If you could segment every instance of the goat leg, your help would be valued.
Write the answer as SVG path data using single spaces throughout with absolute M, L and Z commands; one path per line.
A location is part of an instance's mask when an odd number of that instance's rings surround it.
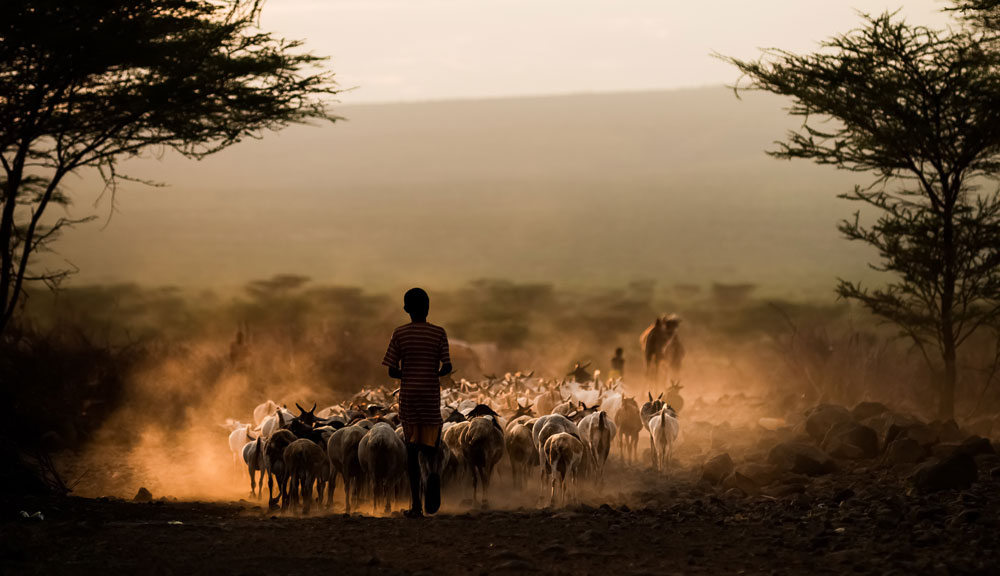
M 302 481 L 302 515 L 308 515 L 309 513 L 312 501 L 312 485 L 314 481 L 312 475 L 308 474 Z M 321 499 L 322 495 L 320 485 L 317 481 L 317 490 Z
M 472 469 L 473 491 L 473 501 L 474 505 L 477 501 L 478 487 L 478 477 L 477 470 L 474 466 Z
M 346 474 L 343 475 L 344 483 L 345 507 L 345 513 L 349 515 L 351 512 L 351 481 L 350 477 Z
M 652 433 L 650 433 L 650 453 L 651 453 L 653 469 L 658 470 L 659 469 L 658 462 L 657 453 L 653 438 Z

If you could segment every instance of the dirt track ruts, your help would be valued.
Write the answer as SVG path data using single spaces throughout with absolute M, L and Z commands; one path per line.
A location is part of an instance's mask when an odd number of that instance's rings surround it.
M 121 500 L 72 498 L 42 501 L 5 501 L 0 526 L 0 571 L 4 574 L 354 574 L 466 574 L 529 573 L 626 575 L 637 574 L 998 574 L 1000 569 L 1000 483 L 986 476 L 969 490 L 920 495 L 895 482 L 861 473 L 811 480 L 780 498 L 727 496 L 710 487 L 687 482 L 664 483 L 627 497 L 637 505 L 459 512 L 415 520 L 334 514 L 305 518 L 274 516 L 252 503 L 151 502 L 135 503 Z M 18 509 L 43 512 L 45 520 L 22 519 Z

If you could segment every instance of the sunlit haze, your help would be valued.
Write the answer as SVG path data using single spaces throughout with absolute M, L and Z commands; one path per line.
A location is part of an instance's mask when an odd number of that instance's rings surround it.
M 74 283 L 118 282 L 238 287 L 248 280 L 278 273 L 299 273 L 318 280 L 383 288 L 416 281 L 455 286 L 480 276 L 562 284 L 584 275 L 587 284 L 617 285 L 634 278 L 665 278 L 665 282 L 751 282 L 784 290 L 810 289 L 827 297 L 837 275 L 867 276 L 864 253 L 841 239 L 834 226 L 854 209 L 835 196 L 867 178 L 801 163 L 776 162 L 763 152 L 794 125 L 780 98 L 752 93 L 739 101 L 723 85 L 737 80 L 737 72 L 710 54 L 753 57 L 761 45 L 808 51 L 823 39 L 861 24 L 856 9 L 876 13 L 894 6 L 883 3 L 728 2 L 706 9 L 659 2 L 316 2 L 286 0 L 265 5 L 262 26 L 326 55 L 344 91 L 335 110 L 348 120 L 332 125 L 291 128 L 240 144 L 198 163 L 169 154 L 124 164 L 128 175 L 166 183 L 167 189 L 127 183 L 118 190 L 115 216 L 109 226 L 87 225 L 71 232 L 57 252 L 80 269 Z M 67 185 L 78 195 L 73 214 L 89 212 L 102 187 L 95 173 Z M 939 1 L 911 2 L 902 12 L 913 21 L 945 25 Z M 108 216 L 107 195 L 97 213 Z
M 726 0 L 707 3 L 652 0 L 609 1 L 605 0 L 271 0 L 265 7 L 262 25 L 289 38 L 305 39 L 314 53 L 328 55 L 342 87 L 357 89 L 343 96 L 344 103 L 667 89 L 733 82 L 733 69 L 709 56 L 713 51 L 739 57 L 753 57 L 758 48 L 775 46 L 795 51 L 812 50 L 821 39 L 858 27 L 858 11 L 875 14 L 899 9 L 910 22 L 939 27 L 949 23 L 942 0 L 885 1 L 881 0 L 826 1 L 808 0 Z
M 0 574 L 96 574 L 547 574 L 631 576 L 649 574 L 1000 574 L 1000 187 L 1000 85 L 1000 0 L 716 0 L 3 0 L 0 23 L 0 398 Z

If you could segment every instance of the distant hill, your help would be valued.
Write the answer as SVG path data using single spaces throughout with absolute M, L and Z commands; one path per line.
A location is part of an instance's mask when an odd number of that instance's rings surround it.
M 324 282 L 386 287 L 420 283 L 448 286 L 481 276 L 571 285 L 621 285 L 634 278 L 650 278 L 662 283 L 753 282 L 774 290 L 830 290 L 837 274 L 865 274 L 864 251 L 839 238 L 834 225 L 856 207 L 834 197 L 865 178 L 814 166 L 806 162 L 779 162 L 763 152 L 795 122 L 782 111 L 783 101 L 770 95 L 748 94 L 738 101 L 730 90 L 719 87 L 680 91 L 350 106 L 338 110 L 348 121 L 317 127 L 296 127 L 241 144 L 199 163 L 172 156 L 126 164 L 128 175 L 166 182 L 169 188 L 124 185 L 117 194 L 118 210 L 105 230 L 95 223 L 68 233 L 59 251 L 82 270 L 75 283 L 120 281 L 197 286 L 232 286 L 280 272 L 302 273 Z M 101 185 L 90 175 L 69 185 L 80 197 L 72 212 L 87 213 Z

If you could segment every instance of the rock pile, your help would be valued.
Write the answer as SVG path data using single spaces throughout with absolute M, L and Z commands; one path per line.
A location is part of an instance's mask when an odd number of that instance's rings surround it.
M 844 470 L 860 469 L 901 479 L 918 492 L 924 494 L 945 490 L 966 490 L 978 481 L 981 471 L 988 477 L 1000 477 L 1000 459 L 989 439 L 965 432 L 953 421 L 925 422 L 909 414 L 896 412 L 882 403 L 862 402 L 851 408 L 834 404 L 820 404 L 806 411 L 798 423 L 789 425 L 782 419 L 766 419 L 768 426 L 759 424 L 753 437 L 728 428 L 710 427 L 712 449 L 697 458 L 701 463 L 699 479 L 704 483 L 735 494 L 754 495 L 761 493 L 778 496 L 800 493 L 813 480 Z

